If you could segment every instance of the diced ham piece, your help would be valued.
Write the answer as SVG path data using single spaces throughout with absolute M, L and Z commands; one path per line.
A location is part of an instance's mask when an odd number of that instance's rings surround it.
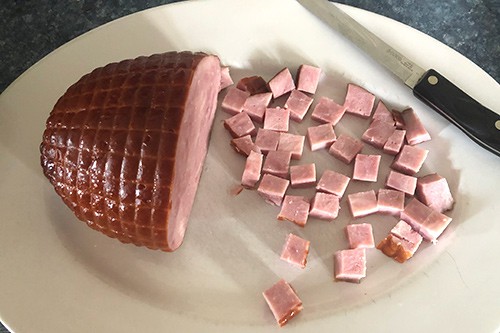
M 282 203 L 281 209 L 278 215 L 278 220 L 286 220 L 294 223 L 303 228 L 307 222 L 308 216 L 309 214 L 310 204 L 304 197 L 300 196 L 290 195 L 286 195 Z
M 423 239 L 421 235 L 412 228 L 409 224 L 402 220 L 400 220 L 390 232 L 393 235 L 399 238 L 407 241 L 415 245 L 416 246 L 415 250 L 416 250 L 421 243 Z M 415 251 L 412 251 L 412 256 L 413 254 Z
M 439 175 L 435 173 L 433 173 L 417 179 L 417 185 L 415 195 L 417 199 L 433 209 L 441 213 L 452 209 L 454 204 L 454 200 L 449 187 L 447 180 Z
M 394 125 L 395 123 L 392 113 L 389 111 L 385 104 L 381 101 L 379 101 L 372 116 L 373 121 L 377 120 L 384 121 L 390 124 Z
M 263 296 L 265 299 L 279 326 L 283 326 L 292 318 L 300 312 L 303 308 L 302 302 L 297 295 L 292 287 L 284 279 L 280 279 L 278 282 L 268 289 L 263 292 Z
M 304 64 L 299 67 L 297 74 L 297 90 L 312 94 L 315 94 L 320 78 L 321 74 L 321 70 L 320 68 L 305 64 Z
M 270 151 L 267 156 L 264 162 L 263 169 L 263 173 L 271 174 L 283 178 L 288 178 L 289 173 L 289 169 L 291 157 L 291 153 L 283 151 Z
M 409 175 L 413 175 L 418 172 L 421 168 L 424 162 L 427 157 L 429 151 L 416 146 L 404 145 L 400 153 L 396 157 L 394 161 L 391 166 L 393 169 Z
M 377 148 L 382 149 L 388 140 L 396 129 L 394 125 L 383 120 L 374 120 L 369 126 L 363 134 L 361 140 Z
M 221 67 L 221 79 L 219 91 L 220 89 L 220 91 L 230 86 L 234 83 L 230 75 L 230 71 L 229 67 Z
M 279 143 L 280 132 L 259 128 L 256 137 L 255 141 L 255 145 L 259 148 L 264 155 L 266 155 L 271 151 L 276 151 Z
M 327 193 L 320 192 L 316 192 L 311 205 L 309 216 L 325 220 L 332 220 L 337 218 L 340 207 L 339 203 L 340 199 L 336 195 Z
M 284 68 L 273 77 L 267 84 L 269 89 L 272 93 L 275 99 L 295 89 L 295 84 L 293 80 L 292 76 L 288 68 Z
M 418 248 L 420 243 L 416 244 L 408 241 L 404 239 L 398 237 L 393 234 L 389 234 L 388 236 L 377 245 L 377 249 L 381 250 L 384 254 L 392 258 L 401 263 L 406 261 L 411 258 Z
M 411 225 L 413 229 L 419 232 L 423 237 L 425 239 L 432 242 L 436 242 L 438 238 L 446 228 L 452 220 L 451 218 L 429 207 L 422 203 L 414 197 L 406 206 L 402 212 L 400 218 L 404 221 Z
M 306 240 L 291 233 L 287 237 L 285 244 L 284 244 L 280 258 L 281 259 L 293 265 L 297 266 L 301 268 L 305 268 L 307 263 L 307 258 L 309 251 L 310 245 L 310 241 Z
M 349 249 L 337 251 L 334 256 L 334 261 L 335 279 L 340 281 L 353 282 L 359 283 L 361 279 L 366 276 L 366 248 L 358 248 L 356 249 Z
M 374 190 L 369 191 L 361 192 L 349 194 L 347 199 L 349 207 L 353 217 L 356 218 L 366 216 L 378 212 L 377 200 L 376 195 Z
M 341 134 L 334 143 L 330 146 L 329 151 L 330 154 L 339 160 L 347 164 L 350 164 L 358 153 L 360 153 L 363 147 L 363 143 L 360 141 L 345 134 Z
M 253 123 L 247 113 L 241 112 L 229 118 L 224 121 L 224 126 L 230 133 L 234 138 L 236 138 L 248 135 L 252 135 L 256 133 L 256 129 Z
M 404 130 L 396 129 L 393 133 L 388 139 L 383 148 L 384 152 L 390 155 L 397 155 L 400 151 L 403 145 L 405 140 L 406 130 Z
M 260 76 L 252 76 L 250 77 L 246 77 L 239 80 L 236 86 L 238 89 L 249 92 L 251 95 L 268 92 L 267 85 L 266 81 Z
M 254 152 L 262 153 L 261 152 L 258 146 L 256 146 L 251 137 L 250 134 L 239 138 L 233 138 L 230 143 L 231 145 L 235 150 L 237 152 L 245 156 L 249 155 L 251 151 L 256 151 Z
M 264 119 L 264 129 L 274 130 L 280 132 L 287 132 L 289 128 L 289 123 L 290 111 L 279 107 L 274 108 L 266 108 Z
M 328 123 L 317 126 L 307 128 L 307 137 L 310 145 L 311 151 L 316 151 L 325 148 L 329 148 L 336 139 L 336 136 L 332 124 Z
M 341 198 L 345 192 L 350 180 L 350 178 L 344 175 L 331 170 L 325 170 L 322 175 L 316 187 L 318 191 L 324 192 L 336 195 L 337 197 Z
M 313 186 L 316 184 L 316 172 L 315 163 L 310 164 L 290 166 L 290 172 L 291 188 L 303 188 Z
M 261 93 L 252 95 L 247 98 L 244 103 L 242 110 L 248 114 L 251 119 L 259 123 L 263 123 L 266 110 L 270 103 L 273 95 L 269 92 L 264 92 L 266 93 Z
M 393 118 L 397 129 L 401 129 L 405 130 L 406 128 L 404 120 L 401 112 L 394 110 L 392 110 Z
M 417 182 L 417 178 L 412 176 L 407 175 L 391 170 L 389 173 L 386 183 L 386 186 L 393 189 L 401 191 L 409 195 L 414 195 L 416 187 Z
M 250 153 L 246 161 L 245 168 L 243 172 L 241 181 L 241 185 L 248 188 L 253 188 L 261 178 L 261 172 L 263 161 L 263 155 L 254 151 L 250 151 Z
M 352 180 L 356 180 L 374 182 L 378 181 L 377 180 L 379 168 L 381 157 L 380 155 L 372 155 L 358 154 L 355 158 L 354 168 Z
M 305 116 L 314 99 L 304 93 L 298 90 L 292 90 L 284 106 L 290 111 L 290 118 L 297 122 L 301 122 Z
M 363 118 L 368 118 L 371 116 L 373 108 L 375 101 L 375 96 L 371 93 L 363 88 L 354 84 L 350 83 L 347 88 L 347 93 L 345 99 L 344 106 L 347 112 Z
M 360 224 L 353 224 L 347 225 L 345 229 L 350 249 L 360 248 L 373 248 L 375 247 L 373 234 L 372 225 L 368 223 L 364 223 Z
M 416 113 L 413 109 L 410 108 L 405 110 L 400 114 L 402 115 L 407 133 L 406 134 L 406 139 L 409 144 L 414 145 L 426 141 L 431 140 L 430 134 L 428 133 L 420 119 Z
M 267 203 L 278 206 L 281 206 L 282 201 L 286 191 L 289 185 L 289 180 L 285 179 L 269 174 L 264 174 L 257 190 L 258 193 Z
M 397 190 L 387 189 L 379 189 L 378 191 L 377 204 L 379 213 L 383 213 L 395 215 L 399 215 L 402 210 L 404 209 L 405 193 Z
M 327 97 L 321 97 L 318 102 L 314 108 L 311 118 L 316 121 L 323 123 L 329 123 L 335 126 L 341 119 L 345 112 L 345 107 L 336 103 L 336 102 L 331 99 Z
M 291 158 L 299 160 L 302 156 L 305 141 L 305 137 L 301 135 L 292 134 L 288 133 L 280 133 L 279 141 L 278 146 L 278 151 L 286 151 L 291 153 Z
M 235 115 L 242 112 L 243 106 L 246 100 L 250 95 L 247 91 L 243 91 L 234 87 L 232 87 L 227 90 L 227 92 L 222 102 L 221 107 L 222 110 L 232 115 Z

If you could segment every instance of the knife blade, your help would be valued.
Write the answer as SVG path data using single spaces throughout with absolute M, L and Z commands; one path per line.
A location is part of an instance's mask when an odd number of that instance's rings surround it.
M 426 70 L 409 59 L 371 32 L 332 3 L 327 0 L 297 0 L 300 4 L 326 24 L 346 37 L 361 49 L 385 67 L 405 83 L 413 92 L 415 96 L 454 124 L 475 142 L 495 155 L 500 156 L 500 115 L 484 106 L 478 102 L 433 68 Z

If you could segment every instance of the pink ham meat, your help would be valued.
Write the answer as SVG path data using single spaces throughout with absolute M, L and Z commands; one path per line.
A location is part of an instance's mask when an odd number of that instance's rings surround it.
M 248 135 L 241 137 L 232 139 L 230 143 L 230 144 L 234 149 L 237 152 L 242 155 L 247 156 L 249 155 L 251 151 L 255 151 L 256 152 L 261 153 L 260 149 L 255 144 L 252 140 L 252 139 L 249 133 Z
M 397 129 L 401 129 L 405 131 L 406 127 L 402 114 L 403 113 L 396 110 L 392 110 L 391 112 L 393 116 L 394 122 Z
M 377 120 L 382 121 L 384 121 L 392 125 L 396 124 L 395 123 L 392 113 L 389 111 L 385 104 L 381 101 L 379 101 L 372 116 L 373 121 Z
M 346 189 L 351 179 L 344 175 L 331 170 L 325 170 L 322 175 L 316 187 L 317 191 L 329 193 L 335 195 L 340 198 L 344 195 Z
M 306 240 L 291 233 L 287 237 L 287 238 L 283 247 L 282 252 L 280 258 L 281 259 L 291 264 L 299 267 L 303 269 L 306 267 L 307 262 L 307 258 L 309 251 L 310 245 L 310 241 Z
M 263 161 L 263 155 L 257 152 L 251 151 L 246 161 L 245 168 L 243 172 L 241 181 L 241 185 L 247 188 L 253 188 L 261 178 L 261 172 Z
M 360 248 L 373 248 L 375 247 L 373 234 L 372 225 L 368 223 L 364 223 L 360 224 L 351 224 L 346 226 L 345 229 L 350 249 Z
M 368 118 L 371 116 L 373 108 L 375 101 L 375 96 L 371 93 L 365 89 L 361 87 L 354 84 L 350 83 L 347 88 L 347 93 L 345 99 L 344 106 L 347 112 L 362 118 Z
M 309 213 L 310 205 L 308 201 L 302 196 L 286 195 L 284 198 L 280 212 L 278 215 L 278 220 L 286 220 L 294 223 L 303 228 L 306 225 Z
M 454 204 L 454 200 L 449 187 L 447 180 L 439 175 L 435 173 L 418 178 L 415 196 L 423 203 L 441 213 L 452 209 Z
M 426 141 L 431 140 L 430 134 L 428 133 L 420 119 L 416 113 L 413 109 L 410 108 L 403 111 L 401 115 L 404 121 L 406 132 L 407 130 L 406 137 L 407 142 L 411 145 L 414 145 Z
M 270 103 L 272 98 L 272 94 L 268 92 L 264 92 L 266 93 L 261 93 L 252 95 L 247 98 L 243 104 L 242 111 L 246 112 L 250 117 L 254 121 L 261 124 L 263 123 L 264 119 L 265 112 Z
M 257 190 L 258 194 L 268 203 L 273 205 L 280 206 L 282 202 L 289 185 L 289 180 L 285 179 L 269 174 L 264 174 Z
M 267 85 L 269 89 L 272 93 L 275 99 L 295 89 L 295 84 L 293 80 L 292 76 L 288 68 L 284 68 L 279 72 L 269 81 Z
M 290 117 L 293 121 L 298 122 L 302 122 L 312 103 L 313 99 L 304 93 L 298 90 L 292 90 L 284 106 L 290 111 Z
M 400 153 L 396 157 L 394 161 L 391 166 L 392 169 L 396 170 L 409 175 L 413 175 L 418 172 L 421 168 L 424 162 L 427 157 L 429 151 L 416 146 L 404 145 Z
M 279 143 L 280 133 L 272 130 L 262 129 L 264 128 L 259 128 L 256 137 L 255 141 L 255 145 L 259 148 L 264 155 L 267 155 L 271 151 L 276 151 Z
M 263 169 L 263 173 L 271 174 L 283 178 L 288 178 L 289 173 L 289 169 L 291 157 L 291 153 L 284 151 L 270 151 L 267 156 L 264 163 Z
M 167 251 L 174 251 L 182 244 L 207 152 L 210 132 L 216 109 L 221 77 L 220 63 L 217 57 L 202 53 L 180 52 L 167 52 L 109 64 L 83 76 L 60 97 L 47 120 L 40 149 L 43 172 L 68 207 L 90 227 L 122 242 Z
M 326 193 L 320 192 L 316 192 L 311 205 L 309 216 L 324 220 L 332 220 L 337 218 L 340 207 L 339 201 L 339 197 L 333 194 Z
M 321 97 L 315 107 L 312 113 L 311 117 L 312 119 L 321 123 L 329 123 L 335 126 L 341 119 L 345 113 L 345 107 L 336 103 L 336 102 L 331 99 L 327 97 Z
M 229 67 L 223 66 L 225 67 L 221 67 L 221 77 L 220 86 L 219 90 L 222 90 L 230 86 L 234 83 L 230 75 L 230 71 Z
M 330 147 L 336 139 L 336 135 L 334 131 L 333 126 L 330 123 L 324 124 L 317 126 L 307 128 L 307 137 L 310 145 L 311 151 L 315 151 L 326 148 Z
M 390 232 L 388 236 L 377 245 L 377 249 L 381 250 L 383 253 L 401 263 L 405 262 L 413 256 L 422 242 L 422 236 L 412 229 L 410 225 L 401 220 L 396 225 Z
M 222 102 L 221 107 L 222 110 L 232 115 L 235 115 L 241 112 L 246 99 L 251 95 L 248 92 L 232 87 L 228 89 L 226 94 Z
M 345 134 L 341 134 L 334 143 L 330 146 L 329 153 L 336 158 L 346 164 L 350 164 L 358 153 L 360 153 L 363 147 L 363 143 L 360 141 Z
M 374 120 L 362 135 L 361 140 L 377 148 L 382 149 L 388 140 L 396 129 L 394 125 L 383 120 Z
M 267 108 L 265 113 L 264 124 L 264 129 L 272 130 L 280 132 L 288 132 L 289 128 L 290 111 L 279 107 L 273 108 Z
M 395 215 L 399 215 L 404 208 L 405 197 L 405 193 L 396 190 L 386 189 L 379 189 L 377 199 L 378 212 L 383 213 Z
M 437 239 L 451 222 L 451 218 L 429 207 L 422 203 L 416 198 L 412 198 L 401 213 L 400 219 L 412 226 L 412 228 L 421 234 L 423 238 L 434 243 L 437 242 Z
M 297 72 L 297 89 L 306 93 L 315 94 L 320 79 L 321 73 L 321 69 L 307 64 L 302 64 L 299 68 Z
M 305 139 L 305 137 L 301 135 L 297 135 L 288 133 L 280 133 L 279 141 L 278 146 L 278 151 L 285 151 L 291 153 L 291 158 L 297 160 L 302 157 Z
M 409 195 L 414 195 L 416 187 L 417 182 L 417 178 L 412 176 L 407 175 L 391 170 L 387 178 L 386 182 L 386 186 L 393 189 L 401 191 Z
M 366 248 L 358 248 L 356 249 L 350 249 L 337 251 L 334 256 L 334 263 L 335 279 L 341 281 L 352 282 L 359 283 L 361 279 L 366 276 Z
M 376 195 L 374 190 L 369 191 L 361 192 L 350 194 L 348 196 L 348 203 L 352 216 L 355 218 L 366 216 L 378 212 L 377 200 Z
M 388 154 L 391 155 L 397 155 L 400 151 L 403 145 L 405 140 L 406 130 L 395 129 L 393 133 L 387 140 L 383 147 L 383 151 Z
M 250 117 L 246 113 L 242 112 L 229 118 L 224 121 L 224 127 L 229 131 L 233 138 L 237 138 L 248 135 L 253 135 L 256 133 L 256 129 Z
M 283 326 L 292 318 L 300 312 L 303 308 L 302 302 L 297 295 L 293 288 L 284 279 L 280 279 L 278 282 L 268 289 L 263 292 L 263 296 L 279 326 Z
M 355 159 L 353 175 L 352 179 L 355 180 L 372 182 L 376 182 L 378 177 L 378 173 L 381 157 L 380 155 L 372 155 L 358 154 Z
M 247 92 L 252 95 L 262 93 L 268 92 L 267 85 L 266 81 L 260 76 L 253 76 L 249 77 L 246 77 L 239 80 L 236 86 L 239 89 Z
M 310 164 L 290 166 L 290 172 L 291 188 L 302 188 L 314 186 L 316 183 L 316 172 L 315 163 Z

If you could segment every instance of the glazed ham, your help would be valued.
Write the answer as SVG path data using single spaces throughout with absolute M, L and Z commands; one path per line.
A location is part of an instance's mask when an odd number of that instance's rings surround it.
M 123 242 L 171 252 L 182 244 L 207 152 L 209 135 L 214 118 L 221 79 L 221 66 L 218 58 L 204 53 L 169 52 L 113 63 L 96 69 L 73 84 L 57 102 L 49 116 L 40 149 L 43 171 L 65 203 L 79 218 L 92 228 Z

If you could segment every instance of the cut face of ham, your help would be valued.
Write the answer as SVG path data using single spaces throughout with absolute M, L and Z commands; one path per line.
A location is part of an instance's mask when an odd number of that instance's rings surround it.
M 249 135 L 244 136 L 239 138 L 235 138 L 231 140 L 230 144 L 235 150 L 237 152 L 245 156 L 249 155 L 251 151 L 255 151 L 256 152 L 261 153 L 260 149 L 254 144 L 250 135 Z
M 335 126 L 341 119 L 345 112 L 345 107 L 336 103 L 336 102 L 331 99 L 327 97 L 321 97 L 315 107 L 311 116 L 312 119 L 321 123 L 329 123 Z
M 230 71 L 229 67 L 224 66 L 222 67 L 221 68 L 221 79 L 220 88 L 218 89 L 222 90 L 230 86 L 234 83 L 230 75 Z
M 350 164 L 358 153 L 360 153 L 363 147 L 363 143 L 356 139 L 342 133 L 337 139 L 331 146 L 329 150 L 330 154 L 339 160 L 347 164 Z
M 404 209 L 405 193 L 396 190 L 386 189 L 379 189 L 378 193 L 377 202 L 378 209 L 379 213 L 385 213 L 395 215 L 397 215 Z
M 447 180 L 439 175 L 435 173 L 418 178 L 415 196 L 422 202 L 433 209 L 441 213 L 452 209 L 454 204 L 454 200 L 449 187 Z
M 306 267 L 308 252 L 309 254 L 310 241 L 306 240 L 291 233 L 287 237 L 285 244 L 284 244 L 280 258 L 281 259 L 291 264 L 299 267 L 303 269 Z
M 241 185 L 248 188 L 253 188 L 261 178 L 261 172 L 263 161 L 263 155 L 250 150 L 250 154 L 247 158 L 241 181 Z
M 350 249 L 337 251 L 334 256 L 334 261 L 335 279 L 348 282 L 352 282 L 359 283 L 361 279 L 366 276 L 366 250 L 363 248 L 358 248 L 356 249 Z
M 407 131 L 406 135 L 406 139 L 409 144 L 414 145 L 426 141 L 431 140 L 430 134 L 428 133 L 420 119 L 414 110 L 410 108 L 403 111 L 401 115 L 404 121 L 406 131 Z
M 283 326 L 303 309 L 302 302 L 293 289 L 285 280 L 281 279 L 271 287 L 263 292 L 263 295 L 279 326 Z
M 340 207 L 339 201 L 340 201 L 338 196 L 328 193 L 316 192 L 312 202 L 310 211 L 309 216 L 325 220 L 332 220 L 337 218 Z
M 265 113 L 264 124 L 264 129 L 272 130 L 280 132 L 288 132 L 289 128 L 289 123 L 290 111 L 286 109 L 283 109 L 279 107 L 274 108 L 267 108 Z
M 304 64 L 299 67 L 297 74 L 297 89 L 306 93 L 315 94 L 320 79 L 321 73 L 321 69 L 307 64 Z
M 276 151 L 278 146 L 280 135 L 280 133 L 275 131 L 259 128 L 256 137 L 255 141 L 255 145 L 259 148 L 264 155 L 266 155 L 271 151 Z
M 275 99 L 295 89 L 295 84 L 293 80 L 292 76 L 288 68 L 284 68 L 273 77 L 268 83 L 269 92 L 271 91 L 274 99 Z
M 329 148 L 334 141 L 336 140 L 336 136 L 333 127 L 330 123 L 326 123 L 328 124 L 324 124 L 317 126 L 309 127 L 307 131 L 307 137 L 310 145 L 311 151 L 316 151 L 325 148 Z
M 267 85 L 266 81 L 260 76 L 252 76 L 250 77 L 246 77 L 239 80 L 236 86 L 238 89 L 249 92 L 251 95 L 268 92 Z
M 304 93 L 298 90 L 292 90 L 289 97 L 285 103 L 285 108 L 289 110 L 291 119 L 297 122 L 301 122 L 305 116 L 309 108 L 313 101 L 313 99 Z
M 234 87 L 230 87 L 227 91 L 226 95 L 223 100 L 221 105 L 221 109 L 226 112 L 232 115 L 235 115 L 241 112 L 244 104 L 246 100 L 250 95 L 247 91 L 243 91 Z
M 375 110 L 372 117 L 373 121 L 377 120 L 384 121 L 392 125 L 396 124 L 395 123 L 392 113 L 391 113 L 382 101 L 379 101 Z
M 247 113 L 241 112 L 229 118 L 224 121 L 224 127 L 229 131 L 233 138 L 237 138 L 248 135 L 252 135 L 256 133 L 256 129 L 253 123 Z
M 352 179 L 356 180 L 372 182 L 377 182 L 378 173 L 381 157 L 380 155 L 371 155 L 357 154 L 355 160 L 353 175 Z
M 400 153 L 396 157 L 394 161 L 391 166 L 393 169 L 409 175 L 413 175 L 418 172 L 421 168 L 424 162 L 427 157 L 429 151 L 416 146 L 404 145 Z
M 406 130 L 402 130 L 396 129 L 393 133 L 387 140 L 383 148 L 384 152 L 390 155 L 397 155 L 400 151 L 404 143 L 406 132 Z
M 290 166 L 290 172 L 291 188 L 303 188 L 313 186 L 316 184 L 316 171 L 315 164 L 311 163 L 312 164 Z
M 387 178 L 386 182 L 386 186 L 393 189 L 401 191 L 409 195 L 414 195 L 416 187 L 417 182 L 417 178 L 412 176 L 407 175 L 391 170 Z
M 307 222 L 309 212 L 310 204 L 303 196 L 286 195 L 282 203 L 281 211 L 278 216 L 278 220 L 286 220 L 294 223 L 303 228 Z
M 278 151 L 285 151 L 291 153 L 291 158 L 297 160 L 301 158 L 302 156 L 304 145 L 305 137 L 301 135 L 297 135 L 288 133 L 280 133 L 279 141 L 278 146 Z
M 375 96 L 363 88 L 354 84 L 348 84 L 346 97 L 345 98 L 344 106 L 347 112 L 363 118 L 369 118 L 372 112 L 375 100 Z
M 260 196 L 263 197 L 266 202 L 273 205 L 280 206 L 283 200 L 286 191 L 289 185 L 289 181 L 286 179 L 280 178 L 276 176 L 268 174 L 264 174 L 260 183 L 257 191 Z
M 353 224 L 347 225 L 345 229 L 350 249 L 360 248 L 375 248 L 372 227 L 372 225 L 368 223 L 363 223 L 361 224 Z
M 272 94 L 269 92 L 265 93 L 261 93 L 249 96 L 245 101 L 242 108 L 242 111 L 247 113 L 251 119 L 261 124 L 263 123 L 264 119 L 265 112 L 272 98 Z
M 367 130 L 363 134 L 361 140 L 377 148 L 382 149 L 388 140 L 396 129 L 394 125 L 383 120 L 375 120 L 371 122 Z
M 289 169 L 291 157 L 291 153 L 284 151 L 270 151 L 267 156 L 264 163 L 263 169 L 263 173 L 267 173 L 283 178 L 288 178 L 289 173 Z
M 353 217 L 356 218 L 366 216 L 378 212 L 377 200 L 376 195 L 374 190 L 369 191 L 361 192 L 350 194 L 348 196 L 348 204 Z
M 349 183 L 350 178 L 344 175 L 331 170 L 325 170 L 316 187 L 318 191 L 330 193 L 335 195 L 340 198 L 343 196 L 346 189 Z

